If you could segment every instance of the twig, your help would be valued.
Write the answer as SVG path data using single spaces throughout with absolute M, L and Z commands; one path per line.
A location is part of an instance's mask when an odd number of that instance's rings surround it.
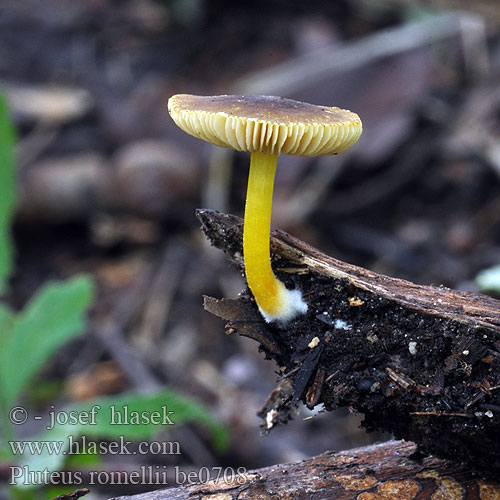
M 56 497 L 52 500 L 76 500 L 88 494 L 91 491 L 87 488 L 83 488 L 81 489 L 75 490 L 74 492 L 67 494 L 63 494 Z
M 469 14 L 444 13 L 421 22 L 413 23 L 393 29 L 377 33 L 342 48 L 327 47 L 314 53 L 314 56 L 308 55 L 273 67 L 244 78 L 236 83 L 235 88 L 238 92 L 251 94 L 256 93 L 266 93 L 272 95 L 287 95 L 291 96 L 301 92 L 312 83 L 321 80 L 330 81 L 337 75 L 360 67 L 368 63 L 373 63 L 382 59 L 404 53 L 433 43 L 440 42 L 473 30 L 482 29 L 483 25 L 482 21 Z

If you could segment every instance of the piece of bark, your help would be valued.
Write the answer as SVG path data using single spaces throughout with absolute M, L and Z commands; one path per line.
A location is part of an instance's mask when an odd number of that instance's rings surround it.
M 271 500 L 438 500 L 467 498 L 467 500 L 500 500 L 500 484 L 473 477 L 469 470 L 429 456 L 421 460 L 413 459 L 416 448 L 415 444 L 402 441 L 392 441 L 384 443 L 337 453 L 330 452 L 298 462 L 273 466 L 236 475 L 232 481 L 212 481 L 156 491 L 134 496 L 120 497 L 113 500 Z
M 235 301 L 206 298 L 205 309 L 228 321 L 228 332 L 235 331 L 258 341 L 262 350 L 282 368 L 282 376 L 277 387 L 261 411 L 264 432 L 288 420 L 296 403 L 301 399 L 310 407 L 323 402 L 327 410 L 348 406 L 365 414 L 364 426 L 369 430 L 381 429 L 417 443 L 423 451 L 464 463 L 497 477 L 500 472 L 500 301 L 487 297 L 438 287 L 422 286 L 378 274 L 334 259 L 281 231 L 274 231 L 271 239 L 272 263 L 276 273 L 290 288 L 299 287 L 309 307 L 307 314 L 286 325 L 266 324 L 259 314 L 252 297 L 248 292 Z M 204 232 L 213 244 L 242 266 L 242 220 L 237 217 L 201 209 L 198 214 Z

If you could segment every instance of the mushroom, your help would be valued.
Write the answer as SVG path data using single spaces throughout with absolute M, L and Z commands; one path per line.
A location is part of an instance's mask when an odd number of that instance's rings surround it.
M 271 267 L 269 243 L 273 187 L 279 153 L 307 156 L 336 154 L 343 151 L 356 142 L 362 131 L 361 121 L 357 114 L 334 107 L 318 106 L 276 96 L 200 96 L 180 94 L 171 97 L 168 102 L 168 110 L 175 123 L 185 132 L 216 145 L 251 152 L 250 168 L 246 200 L 243 237 L 243 252 L 245 272 L 248 285 L 266 322 L 278 321 L 284 323 L 307 311 L 307 305 L 302 298 L 301 290 L 289 290 L 274 274 Z

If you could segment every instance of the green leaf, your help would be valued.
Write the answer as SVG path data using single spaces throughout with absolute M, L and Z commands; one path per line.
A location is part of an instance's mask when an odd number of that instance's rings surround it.
M 86 469 L 96 469 L 102 462 L 102 456 L 92 450 L 91 451 L 89 446 L 82 449 L 79 453 L 69 454 L 66 458 L 64 464 L 65 469 L 77 470 Z
M 3 350 L 4 346 L 1 342 L 8 337 L 5 333 L 11 330 L 15 316 L 13 312 L 6 306 L 0 302 L 0 352 Z
M 69 425 L 57 425 L 52 429 L 44 432 L 26 441 L 30 443 L 34 450 L 30 450 L 30 445 L 24 445 L 23 454 L 20 449 L 12 448 L 18 444 L 17 440 L 10 445 L 11 455 L 8 461 L 21 469 L 13 469 L 12 471 L 16 473 L 13 478 L 17 487 L 24 487 L 43 486 L 35 480 L 40 476 L 37 474 L 46 470 L 50 473 L 60 470 L 68 456 L 69 442 L 69 436 L 73 434 L 75 429 Z M 33 476 L 25 476 L 26 471 Z M 18 441 L 23 445 L 24 441 Z
M 55 352 L 66 342 L 82 333 L 85 327 L 85 314 L 92 300 L 94 287 L 90 278 L 83 276 L 59 283 L 51 283 L 47 285 L 29 302 L 25 308 L 12 322 L 11 329 L 0 333 L 3 338 L 0 342 L 2 348 L 0 352 L 0 396 L 6 407 L 13 405 L 32 377 Z
M 14 486 L 10 487 L 8 491 L 10 500 L 38 500 L 40 497 L 38 492 L 33 489 L 21 488 Z M 53 497 L 47 497 L 48 498 L 55 498 Z
M 476 283 L 479 288 L 483 291 L 490 291 L 500 293 L 500 265 L 481 271 L 476 278 Z
M 218 422 L 208 409 L 195 400 L 172 390 L 164 389 L 154 394 L 130 394 L 101 398 L 94 400 L 91 406 L 99 405 L 100 409 L 97 414 L 96 425 L 85 426 L 83 433 L 89 437 L 109 439 L 116 439 L 122 436 L 130 440 L 151 439 L 159 432 L 168 428 L 172 425 L 189 422 L 193 422 L 203 424 L 211 431 L 215 446 L 221 450 L 226 448 L 229 440 L 226 428 Z M 77 411 L 88 410 L 90 406 L 85 407 L 76 407 Z
M 33 383 L 29 384 L 24 394 L 23 401 L 25 403 L 38 408 L 46 406 L 60 398 L 64 391 L 64 380 L 60 378 L 56 379 L 43 379 L 37 378 Z
M 8 109 L 6 98 L 0 93 L 0 295 L 4 291 L 7 280 L 13 269 L 13 245 L 11 235 L 11 225 L 16 199 L 15 172 L 14 147 L 15 141 L 15 133 Z
M 229 439 L 227 429 L 202 405 L 196 401 L 171 390 L 164 389 L 153 394 L 130 394 L 98 398 L 91 403 L 70 405 L 55 411 L 59 411 L 67 416 L 72 415 L 75 419 L 74 426 L 68 423 L 59 424 L 35 437 L 29 438 L 32 442 L 43 443 L 41 452 L 31 454 L 28 446 L 24 448 L 26 453 L 13 455 L 10 459 L 20 466 L 27 466 L 30 472 L 42 471 L 47 468 L 50 472 L 58 470 L 78 457 L 83 458 L 82 454 L 88 454 L 92 448 L 89 444 L 92 440 L 127 441 L 144 441 L 153 439 L 159 432 L 175 425 L 188 422 L 195 422 L 205 425 L 211 431 L 216 449 L 226 450 Z M 78 442 L 79 436 L 86 436 L 87 449 L 69 451 L 70 436 L 72 442 Z M 165 423 L 152 423 L 151 418 L 156 416 Z M 19 486 L 23 485 L 23 476 L 16 482 Z M 105 456 L 92 456 L 94 461 Z M 178 443 L 181 454 L 182 452 L 182 443 Z M 178 450 L 173 442 L 172 450 Z M 126 449 L 133 451 L 131 447 Z

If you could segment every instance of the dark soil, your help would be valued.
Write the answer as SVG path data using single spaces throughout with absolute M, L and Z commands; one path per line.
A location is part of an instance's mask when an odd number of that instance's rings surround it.
M 495 476 L 500 472 L 500 450 L 498 443 L 500 424 L 500 301 L 444 288 L 423 287 L 375 274 L 329 258 L 284 234 L 276 232 L 278 240 L 298 246 L 296 259 L 273 242 L 277 257 L 273 263 L 277 274 L 289 288 L 299 288 L 310 308 L 307 313 L 286 325 L 267 324 L 261 319 L 250 293 L 239 299 L 241 309 L 250 308 L 254 313 L 239 312 L 235 317 L 217 309 L 217 304 L 209 304 L 208 310 L 230 320 L 229 328 L 239 331 L 241 321 L 259 323 L 256 339 L 265 353 L 276 361 L 287 383 L 278 382 L 278 388 L 260 413 L 265 432 L 276 423 L 285 423 L 293 407 L 301 400 L 311 408 L 320 403 L 329 411 L 346 405 L 364 413 L 363 427 L 392 432 L 396 437 L 417 442 L 421 450 L 464 463 Z M 241 219 L 208 211 L 199 211 L 204 231 L 212 242 L 232 256 L 241 254 Z M 345 273 L 345 278 L 336 278 L 323 269 L 326 264 Z M 311 265 L 304 258 L 311 255 L 324 265 Z M 253 336 L 244 330 L 242 335 Z

